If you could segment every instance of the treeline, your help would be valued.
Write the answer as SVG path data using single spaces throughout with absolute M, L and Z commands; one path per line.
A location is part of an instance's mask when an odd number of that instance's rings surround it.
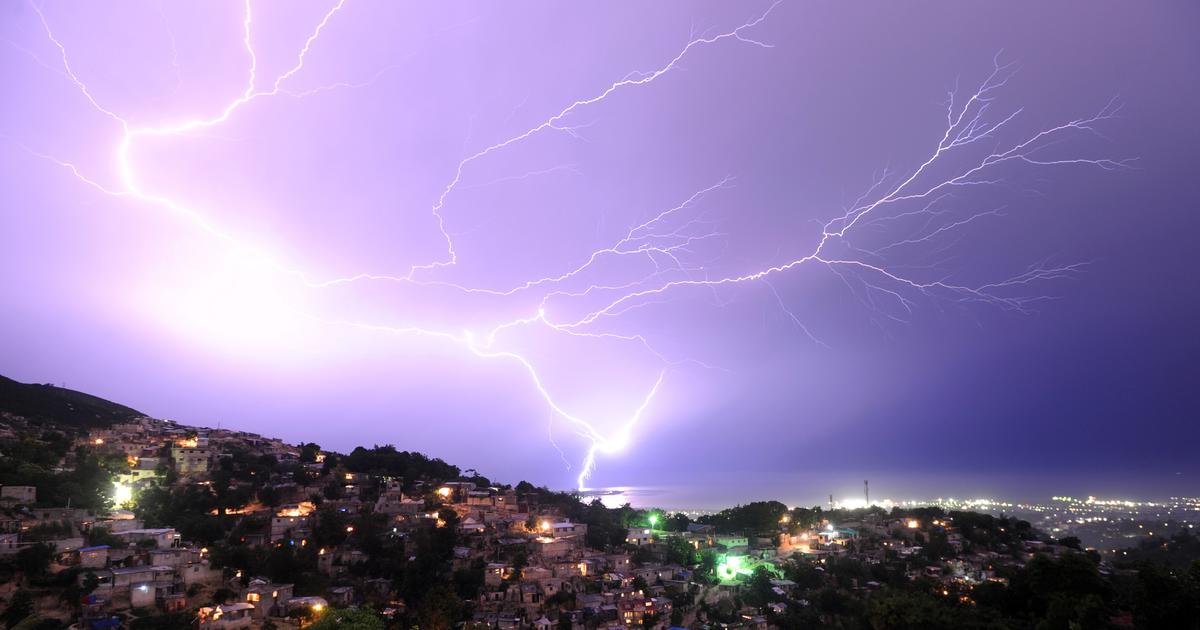
M 445 462 L 439 458 L 431 458 L 419 452 L 399 451 L 392 445 L 376 446 L 372 448 L 357 447 L 351 453 L 340 458 L 340 464 L 352 472 L 396 477 L 403 478 L 406 483 L 420 479 L 455 480 L 462 474 L 459 468 Z

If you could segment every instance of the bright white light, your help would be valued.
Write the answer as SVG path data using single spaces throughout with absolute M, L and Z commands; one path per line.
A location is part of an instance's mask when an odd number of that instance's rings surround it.
M 127 485 L 118 482 L 114 482 L 114 486 L 113 501 L 118 505 L 122 505 L 131 501 L 132 499 L 132 488 Z

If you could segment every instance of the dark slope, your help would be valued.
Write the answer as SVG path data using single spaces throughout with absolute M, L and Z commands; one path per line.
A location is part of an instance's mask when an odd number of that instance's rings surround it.
M 0 412 L 6 412 L 31 419 L 84 428 L 109 426 L 114 423 L 145 415 L 138 411 L 104 399 L 84 393 L 51 385 L 35 384 L 25 384 L 0 376 Z

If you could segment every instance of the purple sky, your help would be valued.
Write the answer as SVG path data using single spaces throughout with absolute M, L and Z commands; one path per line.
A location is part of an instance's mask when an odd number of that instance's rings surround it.
M 589 8 L 546 3 L 250 2 L 240 2 L 4 3 L 0 8 L 0 161 L 5 199 L 0 214 L 0 373 L 20 380 L 63 383 L 181 422 L 237 427 L 340 449 L 381 442 L 424 451 L 495 477 L 571 488 L 591 458 L 590 485 L 674 488 L 664 501 L 701 505 L 768 497 L 807 502 L 856 491 L 865 476 L 882 497 L 991 493 L 1167 493 L 1199 490 L 1195 312 L 1200 304 L 1194 263 L 1200 137 L 1195 3 L 780 3 L 598 3 Z

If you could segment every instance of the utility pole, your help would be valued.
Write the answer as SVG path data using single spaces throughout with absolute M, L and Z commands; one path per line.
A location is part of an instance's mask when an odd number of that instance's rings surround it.
M 868 480 L 864 480 L 864 494 L 865 504 L 868 508 L 871 505 L 869 495 L 869 489 Z

